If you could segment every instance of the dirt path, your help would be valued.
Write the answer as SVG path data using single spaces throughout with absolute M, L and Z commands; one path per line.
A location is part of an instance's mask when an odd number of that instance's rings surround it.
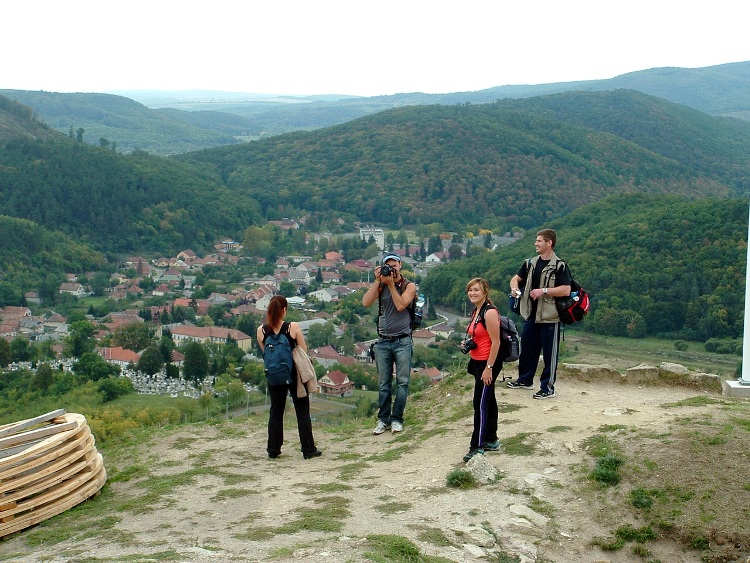
M 589 545 L 593 535 L 607 536 L 612 530 L 601 529 L 588 501 L 577 493 L 581 485 L 582 465 L 593 466 L 592 458 L 582 450 L 582 441 L 606 427 L 619 426 L 660 431 L 679 414 L 660 405 L 701 394 L 719 395 L 687 389 L 573 381 L 561 381 L 554 400 L 532 400 L 532 391 L 498 388 L 501 439 L 527 432 L 533 455 L 508 455 L 501 450 L 484 456 L 504 477 L 496 482 L 469 490 L 446 487 L 446 475 L 465 466 L 461 458 L 467 450 L 471 431 L 469 387 L 463 382 L 438 386 L 408 404 L 415 418 L 402 435 L 371 436 L 371 424 L 315 432 L 323 457 L 304 461 L 298 449 L 294 424 L 288 428 L 283 456 L 271 461 L 265 456 L 265 428 L 253 421 L 186 427 L 166 434 L 145 447 L 142 460 L 131 460 L 148 468 L 151 479 L 112 482 L 108 487 L 115 501 L 143 495 L 149 480 L 177 477 L 192 467 L 194 473 L 183 484 L 176 478 L 169 492 L 137 510 L 123 510 L 114 516 L 119 520 L 102 534 L 75 538 L 30 552 L 22 534 L 0 544 L 0 561 L 18 553 L 21 561 L 54 563 L 84 560 L 147 560 L 137 557 L 174 551 L 175 559 L 152 557 L 156 560 L 199 561 L 326 561 L 335 563 L 367 561 L 368 534 L 393 534 L 411 539 L 425 555 L 439 556 L 451 561 L 469 561 L 489 556 L 496 562 L 502 553 L 526 562 L 607 562 L 643 561 L 628 550 L 606 553 Z M 698 555 L 666 542 L 652 545 L 652 557 L 669 563 L 700 562 Z M 344 524 L 323 532 L 315 528 L 327 519 Z M 306 523 L 305 507 L 317 515 Z M 109 467 L 112 474 L 123 467 Z

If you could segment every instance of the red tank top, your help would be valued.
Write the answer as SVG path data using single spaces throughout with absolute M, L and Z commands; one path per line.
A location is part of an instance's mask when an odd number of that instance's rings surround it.
M 478 318 L 479 310 L 475 310 L 474 315 L 468 329 L 469 334 L 477 345 L 478 347 L 470 351 L 471 358 L 475 360 L 488 360 L 492 343 L 492 342 L 484 323 L 480 322 Z

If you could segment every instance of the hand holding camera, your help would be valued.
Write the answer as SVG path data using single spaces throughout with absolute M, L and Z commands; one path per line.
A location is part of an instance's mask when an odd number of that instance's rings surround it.
M 463 354 L 468 354 L 472 350 L 477 348 L 477 345 L 473 338 L 468 336 L 461 342 L 460 349 Z
M 394 268 L 388 264 L 385 264 L 380 267 L 379 275 L 385 277 L 389 277 L 393 276 Z

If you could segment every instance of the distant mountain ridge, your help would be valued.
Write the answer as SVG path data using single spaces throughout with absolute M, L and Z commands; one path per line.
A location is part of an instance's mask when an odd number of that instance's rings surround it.
M 121 95 L 80 93 L 70 94 L 0 89 L 0 94 L 31 107 L 38 116 L 50 126 L 64 133 L 71 127 L 85 129 L 85 142 L 96 144 L 103 138 L 115 143 L 120 151 L 144 150 L 159 155 L 171 155 L 301 130 L 311 130 L 339 124 L 395 107 L 423 105 L 485 104 L 508 98 L 525 98 L 570 91 L 604 91 L 618 89 L 630 89 L 685 105 L 711 115 L 721 115 L 750 120 L 750 62 L 739 62 L 694 69 L 678 68 L 658 68 L 628 73 L 611 79 L 531 85 L 500 86 L 479 91 L 442 94 L 407 93 L 366 98 L 341 95 L 307 96 L 275 96 L 226 92 L 175 92 L 119 91 L 140 104 L 126 103 Z
M 686 107 L 629 90 L 593 93 L 571 92 L 533 98 L 472 105 L 401 107 L 325 129 L 274 137 L 255 143 L 223 147 L 172 157 L 210 169 L 223 178 L 231 191 L 258 200 L 266 216 L 307 212 L 350 214 L 360 220 L 390 225 L 441 223 L 448 230 L 474 224 L 500 233 L 512 227 L 529 228 L 612 194 L 632 191 L 679 194 L 694 197 L 739 195 L 747 192 L 750 169 L 750 123 L 709 116 Z

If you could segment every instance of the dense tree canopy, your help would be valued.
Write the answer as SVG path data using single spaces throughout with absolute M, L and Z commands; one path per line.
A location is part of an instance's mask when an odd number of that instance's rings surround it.
M 604 334 L 624 336 L 668 335 L 697 340 L 740 336 L 743 330 L 746 243 L 748 204 L 745 200 L 690 199 L 677 197 L 632 194 L 612 197 L 574 212 L 564 218 L 545 225 L 556 229 L 558 235 L 557 254 L 568 263 L 576 280 L 590 292 L 592 300 L 591 312 L 581 327 Z M 462 308 L 465 302 L 465 282 L 475 276 L 485 277 L 492 285 L 495 302 L 505 309 L 509 281 L 524 259 L 534 255 L 533 241 L 535 229 L 519 242 L 496 251 L 435 268 L 420 287 L 435 302 Z

